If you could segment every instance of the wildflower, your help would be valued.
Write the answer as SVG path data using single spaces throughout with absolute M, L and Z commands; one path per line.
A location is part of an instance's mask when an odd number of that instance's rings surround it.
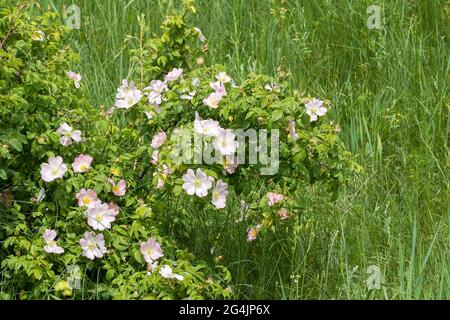
M 306 102 L 305 108 L 306 106 L 306 112 L 310 117 L 311 122 L 317 121 L 319 116 L 323 116 L 327 113 L 327 109 L 323 106 L 323 101 L 315 98 L 313 100 L 307 103 Z
M 149 89 L 149 93 L 147 93 L 148 100 L 150 105 L 157 107 L 161 104 L 163 100 L 163 95 L 162 97 L 163 92 L 167 90 L 168 89 L 167 84 L 166 82 L 163 82 L 159 80 L 152 80 L 149 87 L 144 88 L 144 91 L 148 91 Z
M 75 158 L 73 165 L 72 163 L 72 165 L 73 171 L 76 173 L 84 173 L 88 171 L 90 167 L 93 160 L 93 159 L 91 156 L 82 154 Z
M 167 91 L 168 87 L 166 82 L 163 82 L 159 80 L 153 80 L 150 82 L 150 86 L 145 88 L 144 90 L 149 90 L 157 95 L 162 95 L 164 91 Z
M 114 216 L 116 217 L 120 212 L 120 208 L 116 203 L 112 202 L 108 203 L 108 208 L 113 211 Z
M 235 139 L 236 139 L 236 135 L 229 129 L 221 129 L 219 135 L 214 139 L 213 144 L 214 148 L 219 151 L 222 155 L 233 155 L 236 151 L 237 148 L 239 144 Z
M 194 29 L 197 33 L 198 35 L 198 39 L 201 41 L 199 42 L 204 42 L 206 41 L 206 37 L 204 36 L 202 32 L 199 28 L 195 27 Z
M 296 126 L 296 122 L 291 119 L 290 119 L 288 124 L 288 128 L 287 126 L 286 131 L 288 131 L 291 137 L 294 141 L 298 139 L 298 134 L 297 134 L 295 126 Z
M 167 178 L 171 172 L 169 167 L 165 164 L 163 164 L 163 170 L 158 170 L 158 172 L 154 172 L 153 176 L 160 175 L 158 176 L 157 185 L 157 189 L 161 189 L 164 185 Z
M 281 220 L 284 220 L 288 218 L 289 216 L 289 215 L 288 211 L 284 208 L 283 208 L 279 210 L 278 213 L 279 216 Z
M 154 136 L 152 140 L 151 147 L 155 149 L 159 148 L 165 141 L 167 137 L 166 133 L 163 131 Z
M 82 76 L 79 74 L 72 71 L 68 71 L 70 72 L 67 72 L 67 76 L 74 81 L 74 85 L 76 89 L 79 89 L 80 87 L 80 81 L 82 80 Z
M 165 77 L 165 81 L 174 81 L 178 79 L 182 74 L 183 73 L 183 69 L 175 68 L 173 70 L 168 73 Z
M 131 81 L 129 85 L 128 80 L 123 80 L 121 85 L 117 90 L 115 106 L 120 109 L 129 109 L 140 101 L 142 97 L 142 92 L 137 89 L 133 81 Z
M 103 234 L 99 234 L 97 235 L 93 232 L 85 232 L 83 237 L 79 242 L 83 250 L 82 255 L 86 257 L 91 260 L 93 260 L 96 258 L 102 258 L 107 251 L 105 245 L 105 243 Z
M 185 100 L 191 100 L 195 97 L 196 93 L 195 89 L 194 91 L 192 91 L 187 94 L 182 94 L 180 97 L 180 99 Z
M 180 275 L 176 274 L 174 274 L 172 269 L 170 266 L 166 265 L 165 265 L 159 270 L 160 275 L 167 279 L 176 279 L 180 281 L 184 281 L 184 277 Z
M 212 203 L 216 208 L 221 209 L 225 208 L 226 206 L 226 201 L 228 193 L 227 189 L 228 185 L 221 180 L 218 180 L 212 192 Z
M 280 92 L 280 85 L 276 84 L 266 84 L 264 88 L 266 88 L 264 89 L 270 92 Z
M 154 165 L 156 165 L 158 161 L 159 154 L 159 150 L 154 150 L 152 154 L 152 158 L 151 163 Z
M 270 205 L 268 206 L 272 206 L 277 203 L 283 200 L 284 198 L 285 197 L 281 194 L 278 194 L 273 192 L 269 192 L 268 194 L 267 192 L 267 196 L 269 200 L 268 204 Z
M 179 281 L 183 281 L 184 280 L 184 276 L 177 274 L 173 274 L 172 277 L 173 278 Z
M 227 96 L 227 92 L 225 87 L 224 84 L 219 81 L 215 81 L 217 82 L 212 82 L 211 81 L 210 86 L 215 92 L 215 93 L 221 96 Z
M 184 183 L 182 187 L 190 196 L 195 194 L 200 197 L 204 197 L 208 194 L 208 190 L 211 189 L 214 178 L 207 176 L 199 167 L 194 175 L 193 169 L 188 169 L 186 174 L 183 177 Z
M 62 178 L 67 171 L 67 167 L 64 163 L 63 165 L 63 161 L 62 157 L 58 156 L 56 157 L 50 157 L 48 161 L 48 163 L 45 163 L 41 164 L 41 171 L 40 171 L 42 179 L 47 182 L 51 182 L 59 178 Z
M 232 80 L 230 76 L 229 76 L 224 72 L 220 72 L 217 76 L 216 74 L 216 79 L 222 83 L 223 84 L 230 82 Z
M 94 207 L 102 203 L 100 201 L 97 197 L 97 195 L 94 190 L 90 189 L 86 190 L 84 188 L 80 190 L 78 194 L 76 194 L 76 198 L 78 201 L 78 206 L 83 207 Z
M 261 224 L 259 224 L 254 227 L 251 227 L 247 229 L 247 241 L 252 241 L 256 240 L 258 234 L 261 229 Z
M 141 253 L 143 254 L 145 261 L 149 264 L 151 264 L 156 260 L 164 256 L 163 251 L 160 245 L 156 240 L 155 238 L 149 238 L 146 242 L 142 242 L 140 246 Z
M 238 160 L 236 156 L 232 157 L 227 156 L 224 160 L 223 167 L 226 173 L 232 174 L 235 173 L 236 170 L 238 166 Z
M 42 237 L 46 242 L 46 244 L 44 247 L 44 251 L 47 253 L 61 254 L 65 252 L 63 248 L 58 246 L 55 240 L 57 233 L 56 231 L 51 229 L 46 229 Z
M 197 119 L 195 120 L 194 121 L 194 128 L 196 132 L 196 133 L 207 136 L 213 137 L 217 137 L 220 133 L 221 128 L 218 121 L 211 120 L 211 119 L 207 120 L 203 120 Z
M 117 196 L 121 196 L 125 195 L 126 191 L 126 184 L 125 180 L 120 180 L 117 184 L 111 179 L 108 180 L 108 181 L 112 186 L 112 192 Z
M 151 91 L 151 92 L 147 94 L 149 104 L 153 106 L 158 106 L 162 103 L 163 99 L 163 97 L 159 94 L 153 91 Z
M 214 92 L 212 93 L 202 101 L 207 106 L 214 109 L 218 108 L 218 106 L 223 96 Z
M 81 131 L 77 130 L 73 130 L 73 128 L 66 123 L 64 123 L 60 125 L 61 126 L 57 129 L 57 133 L 61 135 L 60 141 L 61 145 L 66 146 L 67 146 L 71 145 L 74 141 L 78 143 L 82 141 L 81 136 Z
M 109 208 L 108 204 L 100 204 L 93 207 L 89 207 L 87 211 L 87 222 L 89 226 L 90 226 L 95 230 L 103 231 L 103 230 L 111 228 L 111 224 L 114 220 L 115 222 L 116 212 Z
M 160 269 L 159 273 L 165 278 L 169 278 L 171 277 L 173 272 L 171 267 L 167 265 L 165 265 Z

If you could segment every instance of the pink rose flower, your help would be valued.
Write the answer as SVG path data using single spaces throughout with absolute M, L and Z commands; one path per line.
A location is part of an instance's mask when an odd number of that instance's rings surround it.
M 101 201 L 97 198 L 97 194 L 94 190 L 90 189 L 87 190 L 83 188 L 79 192 L 76 196 L 76 198 L 78 201 L 78 206 L 82 207 L 86 207 L 91 208 L 89 207 L 94 207 L 101 203 Z
M 272 206 L 277 203 L 282 201 L 284 198 L 284 196 L 283 195 L 272 192 L 266 193 L 269 200 L 268 204 L 270 205 L 268 206 Z
M 117 184 L 111 179 L 108 180 L 112 187 L 112 192 L 117 196 L 124 196 L 126 192 L 126 181 L 124 180 L 120 180 Z
M 288 211 L 284 208 L 283 208 L 279 210 L 278 213 L 279 216 L 281 220 L 284 220 L 288 218 L 289 216 L 289 215 Z
M 165 141 L 167 137 L 166 133 L 163 131 L 154 136 L 152 140 L 151 147 L 155 149 L 159 148 Z
M 93 160 L 92 156 L 80 154 L 77 158 L 76 157 L 73 164 L 72 165 L 73 171 L 76 173 L 84 173 L 88 171 L 90 167 Z

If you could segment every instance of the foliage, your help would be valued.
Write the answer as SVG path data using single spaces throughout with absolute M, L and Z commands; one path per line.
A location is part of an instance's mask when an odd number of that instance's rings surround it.
M 195 256 L 177 248 L 173 242 L 159 235 L 157 223 L 152 217 L 152 210 L 144 205 L 148 198 L 140 198 L 143 192 L 129 192 L 123 201 L 109 194 L 112 186 L 106 181 L 115 174 L 125 178 L 129 181 L 138 181 L 136 173 L 131 167 L 121 166 L 119 170 L 115 163 L 130 161 L 132 151 L 122 150 L 108 143 L 113 139 L 118 142 L 124 134 L 132 136 L 133 132 L 121 132 L 86 101 L 83 85 L 78 91 L 67 74 L 78 58 L 71 49 L 62 44 L 62 40 L 67 31 L 59 22 L 55 13 L 47 13 L 39 17 L 30 17 L 27 11 L 27 3 L 16 6 L 2 6 L 0 17 L 1 62 L 0 85 L 1 152 L 0 171 L 2 198 L 0 205 L 0 238 L 6 258 L 2 259 L 3 279 L 11 281 L 22 290 L 21 299 L 36 298 L 58 298 L 60 291 L 72 297 L 123 298 L 195 298 L 229 297 L 232 293 L 222 285 L 230 281 L 228 272 L 219 266 L 213 267 L 215 271 L 201 262 L 195 262 Z M 108 253 L 102 261 L 91 261 L 81 256 L 80 238 L 87 229 L 85 209 L 75 207 L 75 195 L 82 188 L 92 188 L 105 199 L 116 201 L 121 207 L 119 220 L 105 235 Z M 67 161 L 83 153 L 88 153 L 96 159 L 93 168 L 86 175 L 76 174 L 71 168 L 65 178 L 49 183 L 43 181 L 39 173 L 39 166 L 51 156 L 58 155 Z M 158 237 L 164 251 L 164 262 L 185 278 L 181 285 L 175 280 L 165 279 L 156 273 L 148 277 L 145 262 L 139 249 L 139 243 L 150 237 Z M 64 122 L 82 131 L 83 142 L 69 147 L 60 144 L 60 136 L 56 131 Z M 58 230 L 58 242 L 66 249 L 62 256 L 47 254 L 44 250 L 45 242 L 41 237 L 46 228 Z M 57 290 L 68 277 L 67 271 L 72 265 L 80 268 L 82 290 L 68 291 Z
M 186 2 L 185 14 L 170 16 L 163 22 L 162 33 L 146 40 L 148 30 L 141 16 L 139 35 L 126 38 L 133 60 L 139 67 L 130 71 L 130 79 L 119 88 L 115 106 L 109 110 L 98 110 L 89 104 L 82 79 L 68 73 L 78 60 L 76 54 L 61 41 L 68 31 L 59 24 L 55 12 L 34 18 L 28 16 L 25 3 L 17 7 L 4 7 L 0 14 L 1 63 L 0 88 L 1 149 L 0 172 L 2 196 L 0 222 L 0 238 L 6 258 L 2 260 L 3 276 L 22 290 L 20 298 L 119 298 L 177 299 L 228 298 L 232 296 L 230 272 L 220 265 L 199 261 L 185 250 L 179 249 L 171 234 L 160 228 L 162 223 L 174 213 L 167 211 L 167 204 L 181 199 L 193 210 L 214 212 L 222 209 L 209 197 L 187 195 L 185 174 L 190 169 L 201 169 L 208 177 L 225 182 L 229 197 L 240 199 L 248 206 L 249 241 L 291 223 L 306 209 L 305 203 L 336 200 L 340 188 L 362 170 L 339 138 L 339 127 L 321 116 L 315 123 L 307 108 L 314 98 L 290 89 L 286 73 L 280 72 L 276 78 L 251 73 L 239 86 L 232 79 L 220 80 L 220 75 L 227 78 L 224 66 L 203 66 L 203 56 L 209 51 L 200 31 L 190 26 L 186 19 L 196 10 L 191 2 Z M 194 165 L 173 162 L 172 152 L 177 149 L 176 140 L 170 139 L 179 131 L 194 133 L 196 112 L 204 119 L 219 121 L 221 127 L 227 129 L 279 130 L 279 139 L 269 142 L 269 149 L 280 147 L 279 170 L 274 176 L 260 173 L 264 163 L 239 165 L 234 172 L 227 171 L 229 163 Z M 91 189 L 107 204 L 118 205 L 120 212 L 110 228 L 93 229 L 103 231 L 107 251 L 98 259 L 88 259 L 79 243 L 84 233 L 91 230 L 89 210 L 75 201 L 81 189 Z M 60 176 L 44 182 L 43 165 L 52 157 L 61 156 L 68 169 Z M 147 260 L 140 244 L 150 238 L 155 239 L 163 248 L 164 256 L 157 259 L 158 267 Z M 45 246 L 56 244 L 41 237 L 47 229 L 57 230 L 57 244 L 65 249 L 63 255 L 49 253 Z M 166 87 L 157 97 L 162 101 L 150 104 L 152 81 L 164 78 Z M 81 131 L 82 140 L 72 136 L 70 144 L 63 142 L 60 131 L 64 124 Z M 220 96 L 218 106 L 213 108 L 204 101 L 214 93 L 211 87 L 214 82 L 228 93 Z M 283 199 L 272 202 L 270 194 L 257 197 L 253 182 L 262 181 L 266 190 Z M 68 273 L 74 266 L 80 269 L 81 288 L 74 288 Z M 80 155 L 89 155 L 94 162 L 82 171 L 77 171 L 76 164 Z M 183 280 L 162 276 L 163 265 L 169 265 Z M 311 184 L 322 191 L 320 196 L 304 193 Z M 155 140 L 161 133 L 170 138 L 155 146 Z M 116 187 L 118 181 L 124 181 L 126 188 L 122 194 Z M 182 226 L 188 230 L 193 222 L 188 219 Z M 203 224 L 211 224 L 212 217 L 205 217 Z M 329 110 L 332 106 L 330 101 L 321 102 Z M 187 161 L 194 155 L 188 152 L 183 155 Z M 167 81 L 170 73 L 182 72 Z M 205 142 L 210 146 L 215 144 L 212 138 Z M 305 199 L 304 204 L 297 201 L 299 195 Z M 131 83 L 136 78 L 136 89 Z

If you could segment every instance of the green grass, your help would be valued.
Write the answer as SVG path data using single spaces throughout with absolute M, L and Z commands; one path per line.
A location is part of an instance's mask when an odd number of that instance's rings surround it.
M 283 238 L 269 236 L 254 247 L 248 245 L 243 237 L 244 225 L 223 223 L 239 216 L 237 200 L 223 217 L 217 217 L 216 225 L 205 226 L 199 222 L 191 238 L 174 234 L 181 244 L 209 260 L 211 243 L 233 273 L 234 288 L 240 298 L 311 299 L 450 299 L 449 171 L 450 49 L 450 1 L 392 0 L 379 1 L 327 0 L 256 1 L 246 0 L 198 0 L 199 12 L 194 21 L 207 37 L 210 50 L 206 63 L 222 63 L 239 83 L 250 70 L 273 75 L 278 67 L 290 72 L 292 85 L 301 91 L 331 100 L 334 105 L 330 116 L 342 126 L 341 137 L 366 169 L 366 174 L 355 181 L 355 186 L 344 191 L 337 203 L 322 206 L 326 209 L 305 211 L 298 219 L 296 228 Z M 127 51 L 123 41 L 128 34 L 137 34 L 137 16 L 143 12 L 153 32 L 158 32 L 158 26 L 165 15 L 169 14 L 181 1 L 115 0 L 78 0 L 82 13 L 82 29 L 73 33 L 71 43 L 81 54 L 79 70 L 85 78 L 93 104 L 111 106 L 115 90 L 130 68 Z M 383 30 L 368 30 L 366 7 L 371 4 L 383 5 Z M 382 289 L 369 291 L 366 287 L 366 268 L 376 264 L 382 271 Z M 49 6 L 61 11 L 64 4 L 72 1 L 39 1 L 44 8 Z M 174 204 L 169 207 L 175 215 L 181 204 Z M 288 9 L 283 20 L 279 13 L 281 7 Z M 167 224 L 167 232 L 175 229 Z M 204 213 L 197 212 L 200 221 Z

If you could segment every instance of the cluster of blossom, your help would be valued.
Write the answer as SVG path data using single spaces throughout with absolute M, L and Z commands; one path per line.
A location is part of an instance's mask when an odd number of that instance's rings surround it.
M 82 76 L 79 74 L 72 71 L 68 71 L 70 72 L 67 72 L 67 76 L 74 81 L 74 85 L 76 89 L 79 89 L 80 87 L 80 83 L 82 79 Z
M 113 202 L 107 203 L 103 203 L 98 197 L 96 192 L 92 189 L 87 189 L 82 188 L 76 195 L 78 206 L 86 208 L 87 224 L 95 230 L 102 231 L 111 228 L 111 224 L 114 222 L 120 211 L 119 206 Z M 98 258 L 102 258 L 107 251 L 103 234 L 97 234 L 91 231 L 86 231 L 80 240 L 79 243 L 83 251 L 82 255 L 91 260 Z M 62 179 L 68 170 L 67 166 L 64 162 L 62 157 L 58 156 L 54 157 L 50 157 L 47 163 L 42 163 L 40 173 L 42 179 L 46 182 L 51 182 L 57 179 Z M 119 88 L 117 96 L 116 107 L 121 108 L 128 108 L 137 103 L 141 98 L 141 94 L 132 81 L 129 86 L 125 79 L 121 88 Z M 141 243 L 141 251 L 150 268 L 154 269 L 157 265 L 156 260 L 164 255 L 161 248 L 154 238 L 150 238 L 145 242 Z M 70 146 L 74 141 L 78 143 L 82 141 L 81 135 L 81 131 L 75 130 L 65 122 L 56 130 L 61 136 L 60 143 L 64 146 Z M 55 240 L 57 236 L 57 230 L 46 229 L 42 237 L 45 242 L 44 251 L 48 253 L 59 254 L 64 253 L 64 248 L 60 247 Z M 93 161 L 92 156 L 82 154 L 75 158 L 72 167 L 74 173 L 84 173 L 88 172 Z M 126 180 L 121 180 L 116 183 L 113 179 L 107 179 L 111 185 L 113 194 L 117 196 L 124 196 L 126 193 Z M 165 278 L 176 279 L 182 281 L 184 277 L 173 272 L 171 266 L 165 265 L 158 272 Z M 155 135 L 151 146 L 156 149 L 160 147 L 166 139 L 165 131 Z M 68 72 L 68 76 L 74 80 L 76 88 L 80 88 L 79 83 L 81 76 L 72 72 Z M 166 80 L 170 81 L 177 78 L 177 70 L 166 75 Z
M 163 131 L 162 131 L 154 135 L 151 143 L 151 147 L 155 150 L 153 150 L 151 164 L 156 165 L 158 161 L 159 153 L 159 148 L 163 145 L 167 138 L 167 134 Z M 171 172 L 169 168 L 166 164 L 162 164 L 162 169 L 159 169 L 153 173 L 154 176 L 158 176 L 157 187 L 159 189 L 161 189 L 164 185 L 167 178 Z
M 238 146 L 238 142 L 236 140 L 236 135 L 231 130 L 222 128 L 220 127 L 219 122 L 211 119 L 202 120 L 197 113 L 194 122 L 194 129 L 196 133 L 208 138 L 212 139 L 212 144 L 216 151 L 220 152 L 221 155 L 232 160 L 225 163 L 224 167 L 228 173 L 234 173 L 237 166 L 237 162 L 234 156 Z M 182 176 L 184 183 L 182 187 L 189 195 L 196 195 L 200 197 L 206 197 L 214 182 L 214 178 L 206 175 L 199 167 L 194 174 L 193 169 L 188 169 L 186 174 Z M 221 209 L 226 208 L 226 200 L 228 193 L 228 185 L 221 180 L 218 180 L 213 189 L 211 202 L 216 208 Z
M 268 199 L 268 205 L 271 207 L 283 201 L 284 199 L 284 195 L 272 192 L 270 192 L 266 195 Z M 277 213 L 281 221 L 282 220 L 286 220 L 289 216 L 289 215 L 288 211 L 284 208 L 280 208 Z
M 312 98 L 314 99 L 310 101 L 305 104 L 306 113 L 310 116 L 310 121 L 313 122 L 317 121 L 319 117 L 320 117 L 324 116 L 327 112 L 327 108 L 323 106 L 324 102 L 316 98 Z M 296 123 L 294 120 L 290 119 L 287 126 L 286 130 L 294 141 L 298 139 L 298 135 L 296 131 Z
M 225 172 L 234 173 L 237 167 L 235 153 L 238 146 L 235 135 L 231 130 L 222 128 L 217 120 L 210 119 L 202 120 L 196 112 L 194 127 L 196 133 L 210 139 L 215 150 L 225 157 L 224 166 Z M 228 194 L 228 185 L 219 179 L 213 187 L 214 179 L 198 168 L 195 173 L 191 168 L 183 176 L 184 183 L 181 187 L 190 195 L 196 195 L 200 197 L 206 197 L 212 188 L 212 201 L 211 202 L 216 208 L 221 209 L 225 208 Z M 96 230 L 109 229 L 118 212 L 111 208 L 112 204 L 104 204 L 97 198 L 95 191 L 82 189 L 77 196 L 79 204 L 87 207 L 88 224 Z M 164 77 L 164 81 L 156 80 L 151 81 L 149 86 L 143 89 L 150 106 L 154 107 L 156 112 L 160 113 L 160 106 L 165 99 L 164 92 L 168 90 L 168 84 L 179 79 L 183 74 L 183 69 L 175 68 Z M 223 97 L 227 96 L 226 84 L 231 83 L 232 87 L 236 87 L 231 78 L 226 72 L 221 72 L 215 76 L 216 82 L 210 82 L 210 86 L 214 91 L 202 101 L 207 107 L 217 109 Z M 129 109 L 140 101 L 143 95 L 141 90 L 137 89 L 134 83 L 124 79 L 121 86 L 117 90 L 115 107 Z M 44 180 L 48 182 L 58 178 L 62 178 L 67 170 L 67 166 L 63 162 L 61 157 L 50 158 L 48 164 L 43 164 L 41 173 Z M 323 116 L 328 112 L 321 100 L 315 98 L 304 105 L 311 122 L 317 121 L 319 117 Z M 68 146 L 74 142 L 81 142 L 81 131 L 74 131 L 68 124 L 63 124 L 57 131 L 62 135 L 61 144 Z M 153 150 L 151 163 L 157 165 L 160 150 L 168 136 L 162 130 L 154 136 L 151 143 Z M 75 173 L 82 173 L 88 170 L 92 161 L 91 156 L 79 155 L 72 166 Z M 171 172 L 167 165 L 163 164 L 162 168 L 154 172 L 154 176 L 158 176 L 157 188 L 162 188 L 168 176 Z M 113 193 L 119 196 L 124 196 L 126 187 L 125 181 L 121 180 L 117 185 L 114 181 L 109 180 L 113 188 Z M 295 120 L 290 119 L 286 130 L 294 142 L 298 138 Z M 279 202 L 283 201 L 284 196 L 270 191 L 267 195 L 268 199 L 268 205 L 272 206 Z M 247 241 L 255 240 L 261 228 L 260 224 L 247 229 Z M 81 76 L 69 71 L 68 76 L 74 81 L 75 87 L 79 88 Z M 278 93 L 281 89 L 279 85 L 272 83 L 264 87 L 267 91 Z M 196 94 L 196 89 L 187 94 L 183 92 L 179 99 L 192 100 Z M 281 220 L 285 220 L 290 216 L 285 208 L 279 208 L 278 213 Z M 196 28 L 201 42 L 206 40 L 200 30 Z M 192 86 L 197 87 L 200 80 L 196 78 L 192 80 Z M 169 274 L 170 266 L 166 266 L 162 269 L 164 274 Z M 152 112 L 146 112 L 148 119 L 153 117 Z M 156 258 L 149 262 L 149 266 L 155 262 Z M 94 239 L 91 234 L 90 240 Z
M 142 91 L 136 88 L 135 84 L 132 80 L 129 84 L 127 80 L 123 80 L 122 85 L 118 88 L 117 92 L 116 97 L 115 107 L 121 109 L 128 109 L 137 104 L 141 100 L 142 96 Z
M 142 242 L 140 246 L 140 250 L 143 256 L 145 261 L 147 262 L 148 266 L 147 270 L 149 275 L 157 268 L 158 264 L 157 260 L 165 255 L 164 254 L 161 245 L 157 242 L 155 238 L 149 238 L 146 242 Z M 159 274 L 165 278 L 171 279 L 173 278 L 181 281 L 185 279 L 182 275 L 174 274 L 171 267 L 167 265 L 165 265 L 159 269 Z
M 183 179 L 184 183 L 182 187 L 188 195 L 196 195 L 199 197 L 206 197 L 209 191 L 212 187 L 214 182 L 214 178 L 208 175 L 198 168 L 195 173 L 192 169 L 188 169 L 186 174 L 183 175 Z M 216 208 L 221 209 L 226 208 L 226 201 L 228 194 L 228 185 L 219 179 L 215 185 L 212 191 L 212 198 L 211 202 Z
M 224 72 L 220 72 L 216 77 L 217 82 L 212 82 L 211 81 L 210 86 L 214 91 L 208 97 L 203 100 L 203 103 L 207 106 L 214 109 L 218 108 L 219 104 L 223 97 L 227 95 L 227 90 L 226 92 L 225 84 L 231 82 L 231 77 L 229 76 Z
M 194 122 L 194 129 L 196 133 L 208 138 L 214 139 L 212 143 L 215 149 L 215 150 L 219 151 L 221 155 L 226 156 L 233 156 L 235 153 L 239 145 L 236 139 L 236 135 L 229 129 L 225 129 L 220 126 L 219 122 L 211 119 L 202 120 L 196 112 L 196 116 Z
M 183 73 L 183 69 L 175 68 L 165 76 L 164 81 L 158 80 L 152 80 L 149 86 L 143 89 L 145 95 L 147 96 L 149 105 L 154 107 L 156 112 L 159 113 L 161 103 L 165 100 L 163 93 L 168 90 L 168 83 L 176 80 L 181 77 Z M 115 105 L 115 108 L 122 109 L 128 109 L 139 103 L 143 96 L 143 92 L 137 88 L 132 80 L 129 84 L 128 80 L 124 79 L 121 86 L 117 90 Z M 149 119 L 153 117 L 152 112 L 144 112 Z
M 66 123 L 63 123 L 57 130 L 57 134 L 61 135 L 60 141 L 61 145 L 65 146 L 69 146 L 70 145 L 74 142 L 79 143 L 82 141 L 81 135 L 81 131 L 79 130 L 73 130 L 73 128 Z
M 86 207 L 87 224 L 95 230 L 102 231 L 111 227 L 111 224 L 119 213 L 119 207 L 113 203 L 108 204 L 100 202 L 94 190 L 90 189 L 87 190 L 83 188 L 76 196 L 79 207 Z M 80 239 L 80 244 L 83 250 L 83 255 L 89 259 L 100 258 L 107 252 L 103 235 L 92 232 L 85 232 L 84 238 Z M 41 178 L 46 182 L 51 182 L 57 179 L 62 179 L 68 170 L 67 165 L 63 163 L 63 158 L 59 156 L 49 158 L 48 163 L 41 164 Z M 65 123 L 58 128 L 57 132 L 63 135 L 60 141 L 62 145 L 66 146 L 71 144 L 73 140 L 77 142 L 81 142 L 81 132 L 77 130 L 75 131 Z M 63 254 L 64 249 L 56 245 L 55 239 L 57 234 L 55 230 L 47 229 L 42 237 L 46 242 L 44 249 L 47 253 Z M 92 156 L 82 154 L 75 158 L 72 167 L 74 173 L 84 173 L 88 172 L 93 161 Z M 110 180 L 114 195 L 123 196 L 126 191 L 126 184 L 123 179 L 116 185 L 114 181 Z
M 273 192 L 268 192 L 266 195 L 268 202 L 269 207 L 272 207 L 278 203 L 280 203 L 285 199 L 284 195 Z M 258 235 L 262 228 L 262 224 L 258 224 L 255 226 L 249 227 L 247 230 L 247 241 L 251 242 L 252 241 L 256 240 Z M 289 218 L 289 212 L 284 208 L 280 208 L 277 213 L 280 219 L 281 220 L 285 220 Z

